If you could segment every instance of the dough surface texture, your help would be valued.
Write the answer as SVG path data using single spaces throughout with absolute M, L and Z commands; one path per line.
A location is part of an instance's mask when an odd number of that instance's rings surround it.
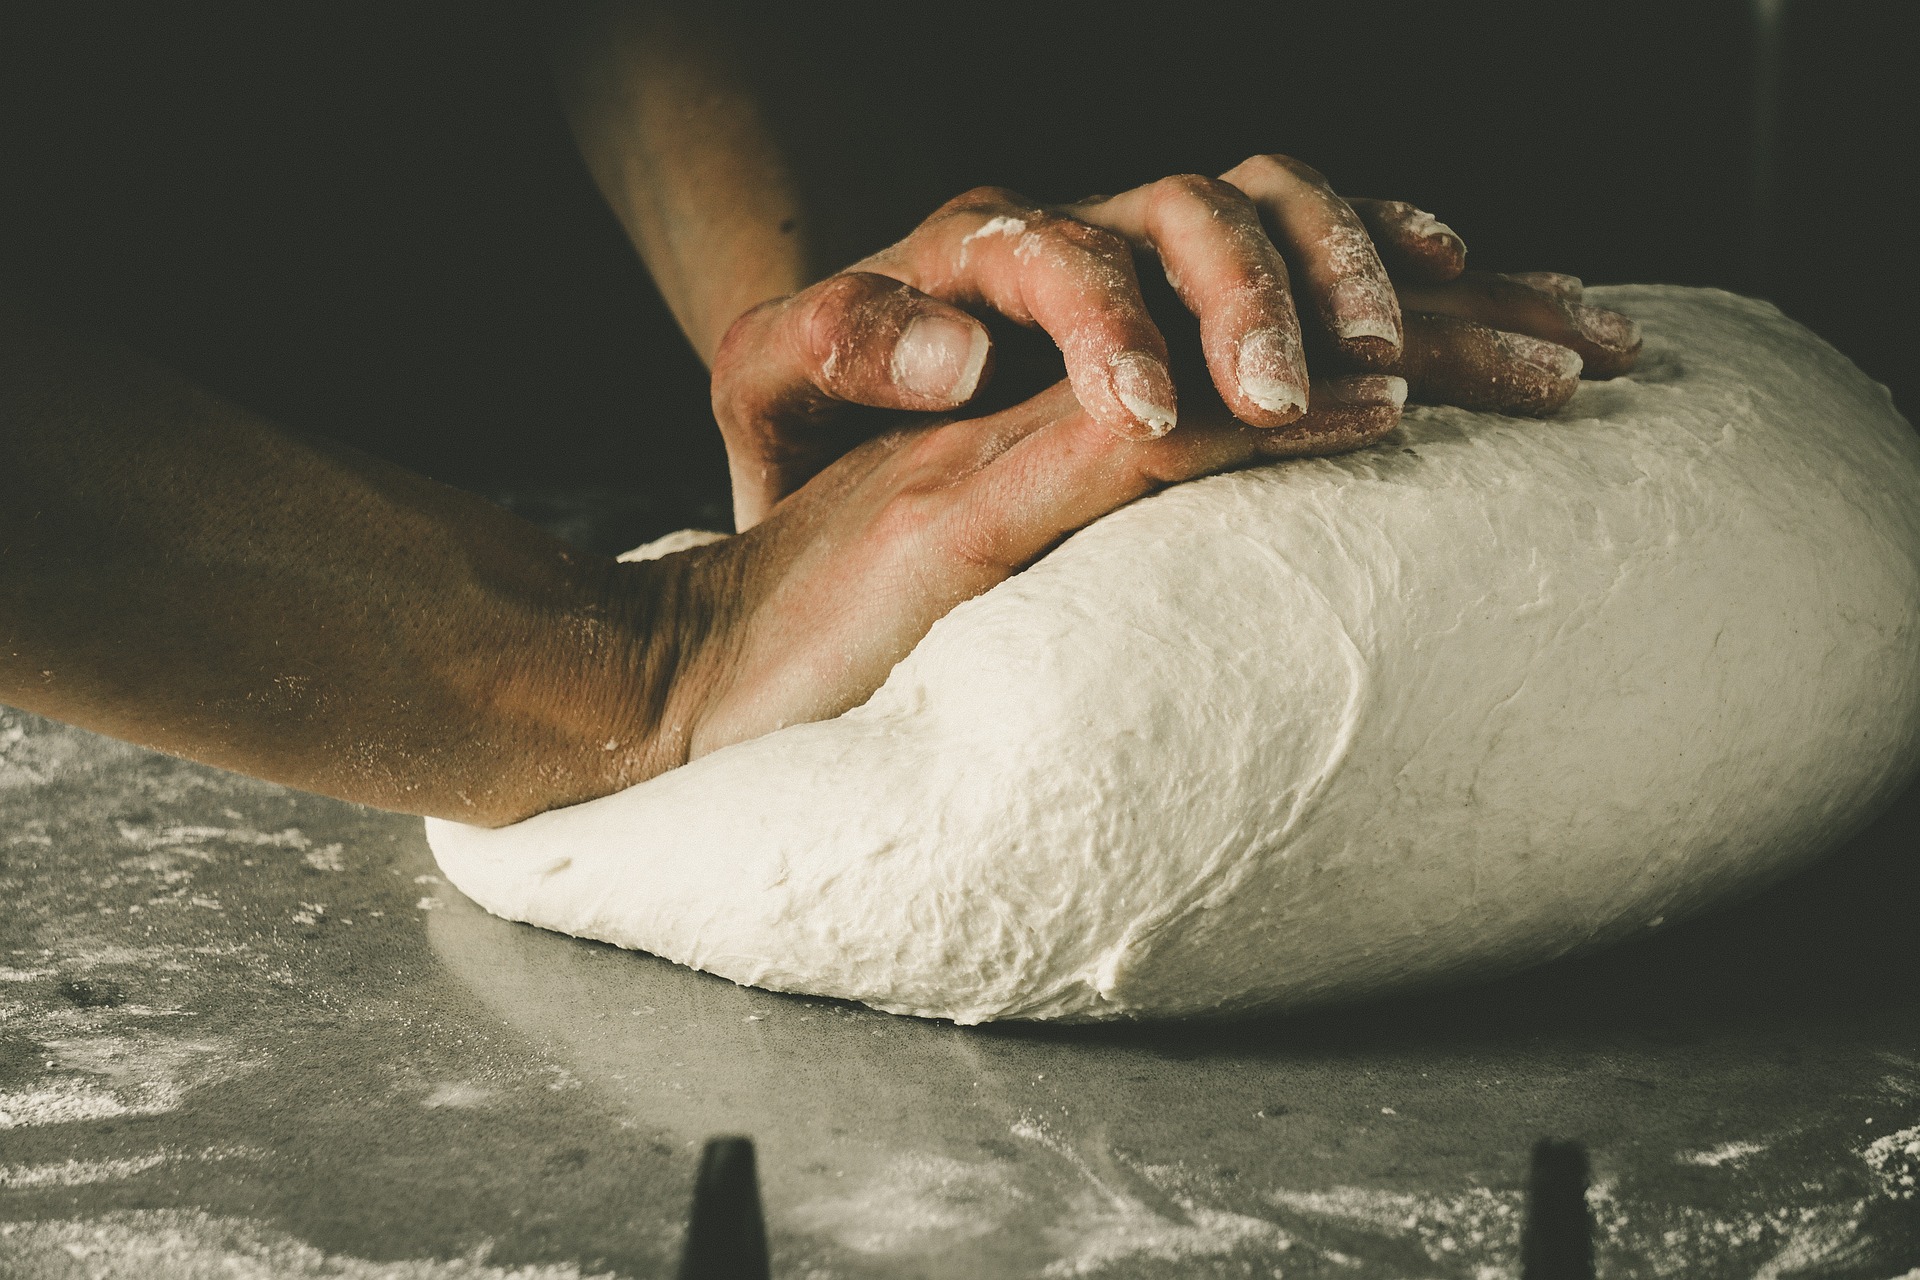
M 1770 305 L 1712 291 L 1639 286 L 1590 291 L 1645 326 L 1642 366 L 1628 377 L 1584 386 L 1569 407 L 1545 422 L 1418 407 L 1380 447 L 1333 459 L 1293 461 L 1182 485 L 1113 513 L 938 624 L 863 707 L 719 751 L 627 791 L 493 832 L 431 820 L 433 851 L 452 882 L 495 914 L 660 955 L 740 982 L 960 1021 L 1185 1016 L 1293 1008 L 1519 968 L 1641 932 L 1779 878 L 1842 841 L 1896 795 L 1920 765 L 1920 444 L 1877 383 Z

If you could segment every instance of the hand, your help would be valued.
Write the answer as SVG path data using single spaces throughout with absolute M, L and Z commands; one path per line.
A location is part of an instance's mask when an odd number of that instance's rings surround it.
M 1466 250 L 1452 232 L 1412 206 L 1376 201 L 1347 205 L 1310 168 L 1282 157 L 1256 157 L 1221 179 L 1177 175 L 1116 196 L 1051 209 L 999 188 L 980 188 L 946 204 L 904 240 L 809 289 L 753 308 L 733 324 L 714 360 L 714 407 L 729 449 L 738 525 L 746 529 L 861 434 L 848 428 L 848 405 L 926 412 L 950 411 L 971 401 L 987 379 L 994 343 L 981 317 L 1001 317 L 1042 332 L 1058 347 L 1077 398 L 1094 419 L 1122 438 L 1152 438 L 1173 429 L 1178 413 L 1166 339 L 1148 311 L 1135 270 L 1136 254 L 1154 258 L 1198 322 L 1214 389 L 1243 423 L 1280 428 L 1301 418 L 1307 403 L 1303 334 L 1290 284 L 1296 272 L 1308 290 L 1311 334 L 1323 334 L 1352 370 L 1384 369 L 1401 353 L 1401 317 L 1374 239 L 1412 280 L 1439 281 L 1460 273 Z
M 1316 382 L 1307 413 L 1277 431 L 1246 426 L 1219 404 L 1193 406 L 1175 434 L 1120 440 L 1080 405 L 1065 382 L 1009 410 L 982 418 L 900 428 L 860 444 L 779 505 L 769 518 L 742 535 L 653 562 L 624 566 L 627 598 L 659 602 L 646 650 L 678 655 L 673 666 L 653 672 L 655 698 L 644 689 L 627 702 L 660 708 L 647 757 L 651 773 L 787 725 L 832 717 L 864 701 L 940 616 L 1032 562 L 1068 533 L 1157 488 L 1259 459 L 1348 450 L 1372 442 L 1396 426 L 1406 387 L 1395 376 L 1362 375 Z
M 1408 380 L 1413 400 L 1504 412 L 1544 414 L 1557 410 L 1572 397 L 1581 377 L 1615 377 L 1633 368 L 1642 345 L 1639 327 L 1627 316 L 1583 303 L 1581 281 L 1552 271 L 1511 274 L 1465 272 L 1448 282 L 1399 284 L 1408 338 L 1401 358 L 1390 367 Z
M 746 530 L 826 464 L 876 429 L 877 418 L 854 407 L 945 412 L 975 399 L 1006 344 L 996 344 L 982 316 L 1036 329 L 1057 346 L 1076 394 L 1094 418 L 1124 438 L 1150 438 L 1171 429 L 1179 415 L 1165 337 L 1145 303 L 1135 260 L 1153 261 L 1193 318 L 1212 386 L 1241 422 L 1281 428 L 1301 416 L 1309 350 L 1323 372 L 1401 372 L 1422 398 L 1524 412 L 1549 412 L 1573 393 L 1580 364 L 1555 344 L 1587 327 L 1618 337 L 1631 323 L 1557 296 L 1568 277 L 1464 275 L 1466 245 L 1431 215 L 1405 202 L 1340 198 L 1313 169 L 1285 157 L 1260 155 L 1217 180 L 1182 174 L 1115 196 L 1049 209 L 1004 190 L 984 187 L 950 202 L 898 244 L 802 292 L 754 307 L 733 324 L 714 359 L 713 406 L 728 449 L 738 527 Z M 1302 327 L 1290 282 L 1304 281 L 1309 317 Z M 1572 349 L 1598 361 L 1606 344 L 1585 340 Z M 1403 320 L 1400 296 L 1410 290 L 1421 310 Z

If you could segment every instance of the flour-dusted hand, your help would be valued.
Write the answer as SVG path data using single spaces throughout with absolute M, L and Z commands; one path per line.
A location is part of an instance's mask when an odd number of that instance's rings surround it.
M 966 405 L 991 378 L 993 342 L 985 320 L 997 318 L 1044 333 L 1057 349 L 1078 402 L 1113 438 L 1150 440 L 1175 429 L 1180 413 L 1166 336 L 1149 309 L 1138 271 L 1143 265 L 1165 278 L 1197 321 L 1212 389 L 1240 421 L 1261 429 L 1285 429 L 1308 410 L 1306 348 L 1324 336 L 1343 361 L 1326 375 L 1389 370 L 1402 352 L 1401 319 L 1387 265 L 1424 284 L 1449 279 L 1461 271 L 1466 248 L 1449 229 L 1411 205 L 1383 200 L 1348 206 L 1309 167 L 1281 157 L 1256 157 L 1223 178 L 1177 174 L 1114 196 L 1051 207 L 999 187 L 980 187 L 947 203 L 904 239 L 806 290 L 761 304 L 736 320 L 714 358 L 713 402 L 727 444 L 738 527 L 748 528 L 873 428 L 851 406 L 942 412 Z M 1309 294 L 1306 334 L 1293 293 L 1302 280 Z
M 1628 316 L 1583 302 L 1581 281 L 1552 271 L 1510 274 L 1467 272 L 1444 282 L 1400 282 L 1397 286 L 1407 332 L 1403 352 L 1385 367 L 1407 379 L 1413 401 L 1509 413 L 1544 415 L 1558 410 L 1572 398 L 1582 378 L 1615 377 L 1628 371 L 1636 364 L 1642 342 L 1639 328 Z
M 1399 286 L 1402 305 L 1411 312 L 1457 319 L 1551 343 L 1577 354 L 1588 377 L 1614 377 L 1633 368 L 1643 341 L 1637 324 L 1622 313 L 1584 303 L 1582 282 L 1575 277 L 1553 272 L 1498 273 L 1474 271 L 1448 281 L 1428 283 L 1409 281 Z
M 734 322 L 714 358 L 713 405 L 728 449 L 737 527 L 748 529 L 833 460 L 889 423 L 857 409 L 947 412 L 973 401 L 993 376 L 997 348 L 988 321 L 1010 321 L 1050 339 L 1080 405 L 1115 439 L 1153 439 L 1174 430 L 1180 419 L 1176 317 L 1148 308 L 1161 276 L 1197 326 L 1200 368 L 1221 402 L 1243 423 L 1265 430 L 1284 430 L 1306 411 L 1310 360 L 1315 380 L 1375 371 L 1405 377 L 1416 400 L 1526 414 L 1552 413 L 1572 396 L 1582 376 L 1611 376 L 1631 368 L 1640 341 L 1630 319 L 1581 302 L 1579 281 L 1550 271 L 1508 275 L 1465 271 L 1466 243 L 1431 214 L 1403 201 L 1340 197 L 1316 170 L 1291 157 L 1261 154 L 1217 178 L 1176 174 L 1113 196 L 1048 207 L 1002 188 L 981 187 L 949 202 L 903 240 L 808 289 L 758 305 Z
M 1582 376 L 1611 378 L 1632 368 L 1641 346 L 1638 326 L 1618 312 L 1584 304 L 1580 280 L 1553 271 L 1504 274 L 1466 271 L 1464 240 L 1430 214 L 1402 201 L 1339 197 L 1316 171 L 1289 156 L 1256 156 L 1224 175 L 1253 200 L 1266 227 L 1308 278 L 1307 294 L 1321 309 L 1307 332 L 1310 354 L 1318 337 L 1328 358 L 1316 373 L 1365 368 L 1397 373 L 1407 379 L 1413 400 L 1519 414 L 1549 414 L 1570 400 Z

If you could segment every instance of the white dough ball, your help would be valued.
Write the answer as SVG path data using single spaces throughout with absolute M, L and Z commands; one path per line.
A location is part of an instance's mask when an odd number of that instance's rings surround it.
M 1769 883 L 1832 848 L 1894 796 L 1920 765 L 1920 444 L 1879 385 L 1770 305 L 1713 291 L 1625 286 L 1589 294 L 1643 323 L 1647 347 L 1633 375 L 1587 386 L 1550 421 L 1418 407 L 1382 445 L 1338 458 L 1286 462 L 1182 485 L 1117 511 L 938 623 L 862 708 L 725 749 L 627 791 L 494 832 L 430 821 L 434 852 L 452 882 L 496 914 L 658 955 L 742 982 L 970 1023 L 999 1018 L 1109 1019 L 1286 1009 L 1521 967 L 1627 936 Z

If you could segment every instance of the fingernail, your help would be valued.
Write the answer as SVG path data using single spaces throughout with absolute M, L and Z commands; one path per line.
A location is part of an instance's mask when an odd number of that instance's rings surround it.
M 1617 350 L 1638 349 L 1642 340 L 1640 326 L 1630 318 L 1620 313 L 1584 304 L 1576 304 L 1570 308 L 1576 324 L 1583 336 L 1600 345 Z
M 1111 384 L 1116 397 L 1145 429 L 1146 438 L 1159 438 L 1172 430 L 1177 420 L 1176 401 L 1172 379 L 1165 365 L 1155 358 L 1140 351 L 1120 353 L 1112 362 Z
M 1431 239 L 1445 239 L 1460 240 L 1458 234 L 1449 226 L 1439 221 L 1430 213 L 1422 209 L 1412 208 L 1407 224 L 1409 230 L 1419 236 Z
M 891 360 L 891 378 L 897 386 L 916 395 L 952 404 L 964 402 L 975 392 L 988 354 L 989 342 L 985 328 L 951 316 L 936 314 L 924 314 L 914 317 L 896 343 Z
M 1352 407 L 1402 407 L 1407 399 L 1408 385 L 1402 377 L 1391 375 L 1356 375 L 1321 384 L 1321 392 L 1336 404 Z
M 1401 342 L 1401 333 L 1397 318 L 1397 305 L 1390 289 L 1375 279 L 1357 276 L 1344 279 L 1332 288 L 1330 295 L 1331 324 L 1336 336 L 1343 339 L 1376 338 L 1387 341 L 1397 348 Z
M 1279 329 L 1264 328 L 1247 333 L 1238 346 L 1236 371 L 1243 392 L 1259 407 L 1273 413 L 1305 413 L 1307 398 L 1297 372 L 1300 362 L 1299 344 L 1296 338 Z
M 1563 273 L 1542 271 L 1514 273 L 1512 278 L 1532 287 L 1555 295 L 1577 304 L 1584 287 L 1582 281 L 1577 277 Z
M 1556 380 L 1577 379 L 1584 366 L 1583 357 L 1569 348 L 1525 335 L 1510 332 L 1502 334 L 1502 346 L 1507 354 L 1545 373 Z

